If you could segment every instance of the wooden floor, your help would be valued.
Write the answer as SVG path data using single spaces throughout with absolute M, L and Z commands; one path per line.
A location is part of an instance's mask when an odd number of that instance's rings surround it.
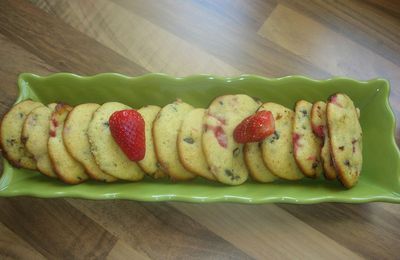
M 113 71 L 135 76 L 148 72 L 163 72 L 174 75 L 185 75 L 197 73 L 210 73 L 223 75 L 256 74 L 272 77 L 300 74 L 322 79 L 336 75 L 365 79 L 384 76 L 392 83 L 391 104 L 399 120 L 400 114 L 400 1 L 392 0 L 327 1 L 307 0 L 259 0 L 149 1 L 113 0 L 61 1 L 51 0 L 13 1 L 1 0 L 0 5 L 0 113 L 4 114 L 15 100 L 17 94 L 16 79 L 20 72 L 32 72 L 43 75 L 59 71 L 67 71 L 86 75 Z M 183 203 L 142 203 L 126 201 L 90 201 L 71 199 L 46 200 L 29 198 L 0 199 L 0 258 L 23 258 L 30 259 L 53 258 L 166 259 L 211 258 L 215 259 L 318 258 L 345 259 L 349 258 L 398 259 L 400 254 L 400 205 L 377 203 L 358 205 L 335 204 L 301 205 L 276 204 L 251 206 L 219 203 L 202 205 Z

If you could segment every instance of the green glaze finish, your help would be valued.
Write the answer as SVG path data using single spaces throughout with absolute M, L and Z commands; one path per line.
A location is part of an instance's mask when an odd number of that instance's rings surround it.
M 232 93 L 242 93 L 259 98 L 264 101 L 276 102 L 292 108 L 297 100 L 304 99 L 309 101 L 326 100 L 328 96 L 336 92 L 343 92 L 349 95 L 361 111 L 361 123 L 363 130 L 363 148 L 364 164 L 358 185 L 348 191 L 336 181 L 306 179 L 294 182 L 286 181 L 279 181 L 269 184 L 261 184 L 249 181 L 242 185 L 233 187 L 207 181 L 199 178 L 193 181 L 173 183 L 167 180 L 154 180 L 147 178 L 137 183 L 121 182 L 108 184 L 91 181 L 77 185 L 68 185 L 41 175 L 37 172 L 13 168 L 4 159 L 4 171 L 0 181 L 0 196 L 6 197 L 23 195 L 48 198 L 61 197 L 72 197 L 94 199 L 126 199 L 142 201 L 161 201 L 214 202 L 221 201 L 245 203 L 269 203 L 276 202 L 305 204 L 324 202 L 342 202 L 357 203 L 375 201 L 400 202 L 400 168 L 399 151 L 394 139 L 395 119 L 388 102 L 389 86 L 387 80 L 377 79 L 366 81 L 359 81 L 343 78 L 335 78 L 327 80 L 314 80 L 299 76 L 293 76 L 276 79 L 269 79 L 257 76 L 245 75 L 234 78 L 225 78 L 207 75 L 199 75 L 182 78 L 175 78 L 160 74 L 149 74 L 134 78 L 116 74 L 102 74 L 90 77 L 84 77 L 63 73 L 56 74 L 46 77 L 25 73 L 20 76 L 18 81 L 20 92 L 17 102 L 29 98 L 46 103 L 61 101 L 74 105 L 86 102 L 104 103 L 110 101 L 119 101 L 135 108 L 150 104 L 163 106 L 178 98 L 197 107 L 207 107 L 211 100 L 220 95 Z

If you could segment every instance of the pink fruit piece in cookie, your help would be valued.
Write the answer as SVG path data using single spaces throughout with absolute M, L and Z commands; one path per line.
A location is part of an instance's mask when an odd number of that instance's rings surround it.
M 214 135 L 216 138 L 220 146 L 224 147 L 222 148 L 227 148 L 227 146 L 228 140 L 226 135 L 225 132 L 221 126 L 214 126 L 206 125 L 205 127 L 206 131 L 210 130 L 213 131 Z
M 313 131 L 318 137 L 323 138 L 324 138 L 325 134 L 325 127 L 322 125 L 318 125 L 320 126 L 313 126 Z
M 294 152 L 296 153 L 299 146 L 302 146 L 299 143 L 300 138 L 301 138 L 299 134 L 297 133 L 293 133 L 292 138 L 293 143 L 294 147 Z
M 54 118 L 52 118 L 51 121 L 53 126 L 56 127 L 58 126 L 58 123 L 56 119 Z
M 216 137 L 218 141 L 218 142 L 222 147 L 227 148 L 227 137 L 222 127 L 220 126 L 219 126 L 214 129 L 214 134 Z
M 51 121 L 51 125 L 49 133 L 50 137 L 56 137 L 56 128 L 58 127 L 58 123 L 56 119 L 57 118 L 52 118 Z
M 331 103 L 336 105 L 340 107 L 342 107 L 342 105 L 338 102 L 337 97 L 337 95 L 333 95 L 332 97 L 331 95 L 330 101 Z

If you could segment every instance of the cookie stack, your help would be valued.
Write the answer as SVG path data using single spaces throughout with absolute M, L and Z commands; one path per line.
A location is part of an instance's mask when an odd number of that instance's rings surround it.
M 166 177 L 176 181 L 190 180 L 198 176 L 230 185 L 238 185 L 246 181 L 249 175 L 256 181 L 266 183 L 281 179 L 293 181 L 305 178 L 318 178 L 323 175 L 327 180 L 337 179 L 347 188 L 353 187 L 357 182 L 362 168 L 362 132 L 359 120 L 359 111 L 347 95 L 339 93 L 331 96 L 326 102 L 318 101 L 313 104 L 303 100 L 296 102 L 293 110 L 272 102 L 263 103 L 243 94 L 221 96 L 214 99 L 208 108 L 196 108 L 180 100 L 162 107 L 150 105 L 137 110 L 144 122 L 145 145 L 139 149 L 145 149 L 145 156 L 139 161 L 130 160 L 115 138 L 110 129 L 110 118 L 116 111 L 131 110 L 129 106 L 116 102 L 111 102 L 101 105 L 90 103 L 83 104 L 73 107 L 62 103 L 45 105 L 29 100 L 18 103 L 4 116 L 1 126 L 1 145 L 4 156 L 14 166 L 38 171 L 49 177 L 56 178 L 68 184 L 77 184 L 89 179 L 106 182 L 113 182 L 118 180 L 139 181 L 146 174 L 156 179 Z M 274 130 L 257 142 L 238 142 L 234 137 L 234 131 L 245 119 L 262 111 L 268 111 L 273 115 Z

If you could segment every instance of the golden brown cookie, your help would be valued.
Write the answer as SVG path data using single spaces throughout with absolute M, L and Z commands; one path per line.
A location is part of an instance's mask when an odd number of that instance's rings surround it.
M 350 188 L 356 184 L 360 175 L 362 167 L 362 130 L 358 118 L 357 112 L 352 100 L 345 94 L 340 93 L 332 95 L 328 100 L 327 107 L 327 118 L 328 130 L 330 141 L 331 153 L 335 167 L 337 171 L 339 180 L 345 187 Z
M 317 178 L 322 172 L 322 164 L 320 156 L 321 149 L 322 143 L 321 139 L 316 136 L 313 131 L 311 125 L 310 119 L 312 104 L 304 100 L 299 100 L 301 101 L 296 102 L 295 109 L 295 115 L 293 123 L 293 131 L 292 136 L 294 149 L 293 147 L 295 161 L 303 173 L 306 177 Z
M 0 130 L 0 138 L 1 148 L 4 156 L 13 166 L 18 167 L 35 170 L 36 168 L 36 162 L 33 155 L 27 151 L 21 139 L 22 130 L 24 122 L 28 114 L 34 109 L 38 107 L 43 106 L 43 104 L 29 100 L 25 100 L 13 106 L 4 116 L 1 123 Z
M 297 165 L 294 158 L 293 153 L 292 131 L 293 127 L 294 112 L 291 110 L 279 104 L 269 102 L 263 104 L 258 111 L 264 110 L 269 111 L 273 114 L 275 122 L 275 132 L 264 140 L 261 146 L 264 163 L 273 174 L 280 178 L 290 180 L 298 180 L 303 178 L 304 176 Z
M 82 182 L 88 179 L 88 176 L 85 172 L 84 167 L 69 154 L 65 146 L 62 136 L 65 120 L 72 108 L 71 106 L 64 104 L 60 103 L 56 105 L 56 106 L 51 116 L 50 123 L 50 127 L 48 145 L 48 151 L 49 155 L 53 168 L 59 179 L 66 183 L 71 184 L 77 184 Z
M 192 106 L 179 100 L 174 102 L 163 107 L 158 114 L 153 124 L 152 132 L 157 159 L 161 166 L 162 170 L 168 174 L 172 180 L 184 180 L 193 179 L 196 175 L 184 168 L 179 159 L 177 144 L 179 130 L 183 121 L 184 116 L 192 110 L 194 110 Z
M 102 105 L 95 111 L 89 124 L 88 132 L 88 136 L 91 147 L 91 151 L 99 168 L 106 173 L 120 179 L 132 181 L 136 181 L 140 180 L 144 177 L 144 173 L 136 162 L 129 160 L 128 158 L 114 140 L 111 134 L 109 126 L 109 118 L 114 112 L 127 109 L 131 109 L 130 107 L 118 102 L 109 102 Z
M 330 144 L 329 137 L 327 132 L 326 117 L 326 103 L 322 101 L 317 101 L 319 102 L 314 103 L 311 112 L 311 123 L 314 133 L 323 141 L 323 145 L 321 151 L 321 156 L 324 173 L 325 178 L 329 180 L 334 180 L 337 176 L 336 170 L 333 164 L 330 152 Z
M 188 170 L 200 176 L 210 180 L 215 180 L 214 176 L 209 169 L 206 161 L 201 142 L 202 135 L 203 129 L 203 121 L 205 114 L 206 110 L 202 108 L 194 109 L 185 115 L 183 122 L 178 135 L 178 150 L 179 158 L 184 167 Z
M 63 139 L 65 146 L 72 157 L 83 165 L 87 173 L 91 179 L 107 182 L 112 182 L 117 180 L 117 178 L 105 173 L 98 167 L 92 154 L 90 145 L 87 133 L 90 121 L 94 113 L 100 105 L 92 103 L 86 103 L 74 107 L 66 119 L 63 131 Z
M 48 151 L 48 146 L 47 146 L 49 137 L 50 121 L 51 115 L 56 105 L 54 103 L 47 106 L 40 106 L 32 110 L 28 115 L 24 123 L 22 133 L 22 141 L 24 141 L 25 146 L 28 151 L 33 155 L 36 161 L 36 165 L 38 170 L 43 174 L 49 177 L 57 178 L 57 176 L 53 169 L 49 156 Z
M 243 145 L 236 142 L 233 137 L 234 130 L 241 121 L 255 112 L 260 105 L 252 98 L 246 95 L 239 94 L 237 95 L 226 95 L 218 97 L 212 101 L 204 118 L 204 131 L 202 137 L 202 143 L 203 149 L 206 159 L 211 171 L 218 181 L 225 184 L 234 185 L 238 185 L 246 181 L 248 177 L 248 171 L 245 164 L 243 156 Z

